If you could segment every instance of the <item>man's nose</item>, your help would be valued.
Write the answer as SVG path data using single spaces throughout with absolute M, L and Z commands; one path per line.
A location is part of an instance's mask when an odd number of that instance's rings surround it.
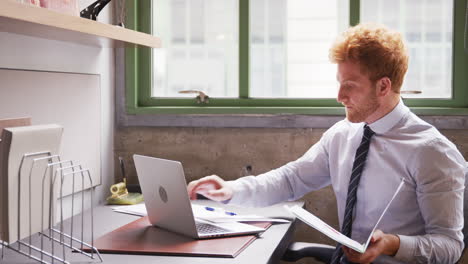
M 337 97 L 337 102 L 342 103 L 343 103 L 344 98 L 345 100 L 345 95 L 342 88 L 340 87 L 339 86 Z

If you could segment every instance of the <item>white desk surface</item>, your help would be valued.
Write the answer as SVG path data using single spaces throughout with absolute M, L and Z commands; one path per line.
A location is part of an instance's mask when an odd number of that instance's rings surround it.
M 101 254 L 105 263 L 119 264 L 134 263 L 144 264 L 157 263 L 165 263 L 169 264 L 184 263 L 202 264 L 211 263 L 278 263 L 281 257 L 292 239 L 294 231 L 294 222 L 284 224 L 274 224 L 235 258 L 219 258 L 197 257 L 173 256 L 141 255 L 109 254 Z M 139 218 L 139 217 L 130 215 L 112 212 L 111 207 L 107 206 L 98 206 L 94 211 L 94 219 L 95 223 L 94 234 L 95 239 L 115 229 Z M 283 204 L 279 204 L 274 206 L 263 208 L 241 208 L 236 210 L 242 213 L 260 214 L 264 214 L 268 216 L 292 216 L 283 208 Z M 9 249 L 4 249 L 5 255 L 3 259 L 0 259 L 0 263 L 10 264 L 29 263 L 38 263 L 38 262 L 21 255 Z M 94 261 L 75 253 L 67 253 L 67 260 L 73 263 L 100 263 L 98 259 Z M 208 201 L 196 201 L 196 203 L 209 204 L 214 202 Z M 303 202 L 293 202 L 289 205 L 295 204 L 303 206 Z M 33 242 L 34 245 L 41 245 L 37 242 Z M 220 203 L 215 205 L 219 207 Z

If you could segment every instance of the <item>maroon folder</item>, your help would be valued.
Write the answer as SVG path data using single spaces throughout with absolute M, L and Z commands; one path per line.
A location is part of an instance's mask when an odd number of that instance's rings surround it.
M 98 238 L 93 245 L 102 253 L 127 254 L 166 255 L 200 256 L 223 257 L 234 258 L 245 248 L 256 239 L 255 235 L 238 236 L 208 239 L 194 239 L 168 231 L 152 226 L 147 217 L 143 217 Z M 259 222 L 252 224 L 266 229 L 272 224 L 268 222 Z

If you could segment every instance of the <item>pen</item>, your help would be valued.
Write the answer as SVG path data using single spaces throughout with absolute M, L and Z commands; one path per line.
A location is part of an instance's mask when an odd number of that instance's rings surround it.
M 237 215 L 236 213 L 232 212 L 224 211 L 225 214 L 232 216 Z M 216 211 L 216 210 L 215 208 L 206 206 L 205 209 L 209 211 Z

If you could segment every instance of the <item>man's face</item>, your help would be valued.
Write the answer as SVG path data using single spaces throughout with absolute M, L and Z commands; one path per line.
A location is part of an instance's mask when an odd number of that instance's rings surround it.
M 365 122 L 370 123 L 374 121 L 372 117 L 374 113 L 380 106 L 376 93 L 376 88 L 369 79 L 366 74 L 361 73 L 359 64 L 351 62 L 338 63 L 337 79 L 339 83 L 339 90 L 337 98 L 337 101 L 341 103 L 345 106 L 347 119 L 352 123 Z

